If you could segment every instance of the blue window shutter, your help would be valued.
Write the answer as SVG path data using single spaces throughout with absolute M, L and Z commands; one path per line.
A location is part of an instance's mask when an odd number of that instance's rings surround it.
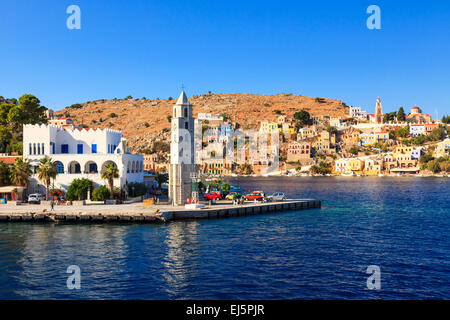
M 79 154 L 83 154 L 83 144 L 78 144 L 77 147 L 77 153 Z
M 61 153 L 65 154 L 69 153 L 69 148 L 68 144 L 62 144 L 61 147 Z
M 92 144 L 92 148 L 91 152 L 93 153 L 97 153 L 97 144 Z

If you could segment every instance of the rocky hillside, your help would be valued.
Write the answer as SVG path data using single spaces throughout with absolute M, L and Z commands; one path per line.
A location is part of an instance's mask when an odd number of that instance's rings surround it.
M 155 140 L 169 140 L 169 131 L 170 125 L 167 116 L 172 114 L 172 107 L 177 97 L 172 100 L 124 99 L 90 101 L 80 104 L 76 104 L 55 113 L 59 116 L 70 116 L 76 124 L 90 127 L 111 128 L 123 131 L 129 142 L 131 150 L 135 152 L 141 148 L 150 148 Z M 258 127 L 261 120 L 275 120 L 278 116 L 277 111 L 287 115 L 292 115 L 299 110 L 307 110 L 312 116 L 319 115 L 328 115 L 332 117 L 343 116 L 348 113 L 348 107 L 341 101 L 333 99 L 310 97 L 289 94 L 267 95 L 241 94 L 208 94 L 189 97 L 190 102 L 193 106 L 194 118 L 199 113 L 215 113 L 226 114 L 230 122 L 238 122 L 243 129 Z

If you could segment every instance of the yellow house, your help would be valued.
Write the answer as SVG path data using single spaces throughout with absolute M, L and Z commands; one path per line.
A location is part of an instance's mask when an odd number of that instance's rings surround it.
M 331 134 L 327 131 L 322 131 L 317 139 L 314 144 L 314 148 L 315 147 L 317 151 L 321 151 L 326 153 L 336 151 L 334 150 L 335 140 L 335 134 Z
M 382 160 L 368 159 L 365 161 L 364 168 L 364 173 L 368 175 L 377 175 L 381 173 L 382 167 Z
M 347 169 L 355 173 L 362 173 L 362 172 L 364 168 L 364 161 L 356 158 L 354 159 L 350 159 L 347 164 Z
M 269 134 L 276 132 L 279 132 L 278 123 L 274 122 L 264 121 L 261 122 L 260 130 Z
M 295 134 L 295 128 L 293 127 L 288 123 L 283 123 L 282 126 L 282 131 L 284 135 Z
M 389 133 L 387 132 L 375 132 L 377 133 L 364 134 L 360 134 L 360 142 L 362 146 L 368 146 L 373 145 L 377 143 L 383 143 L 389 139 Z
M 433 155 L 437 158 L 442 157 L 448 155 L 448 153 L 450 149 L 450 139 L 448 138 L 443 141 L 439 142 L 436 147 Z
M 404 154 L 408 154 L 409 156 L 412 152 L 412 147 L 406 146 L 399 146 L 394 149 L 394 156 Z

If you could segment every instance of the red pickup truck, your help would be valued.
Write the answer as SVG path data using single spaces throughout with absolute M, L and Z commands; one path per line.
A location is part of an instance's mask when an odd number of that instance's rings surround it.
M 264 199 L 264 195 L 262 193 L 258 192 L 252 192 L 252 193 L 245 195 L 244 198 L 249 201 L 255 201 L 253 200 L 262 201 Z
M 215 191 L 211 191 L 211 192 L 204 194 L 204 197 L 209 200 L 210 200 L 214 199 L 219 200 L 221 199 L 221 196 L 219 192 Z

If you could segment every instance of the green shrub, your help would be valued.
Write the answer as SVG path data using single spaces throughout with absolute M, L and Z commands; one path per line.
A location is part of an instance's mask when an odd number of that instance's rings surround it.
M 94 183 L 90 180 L 86 178 L 82 178 L 80 179 L 74 179 L 68 189 L 67 194 L 67 199 L 70 200 L 83 200 L 87 199 L 87 195 L 89 190 L 92 189 L 92 184 Z
M 100 187 L 93 190 L 92 195 L 92 200 L 95 201 L 104 201 L 107 199 L 109 199 L 110 193 L 108 187 L 104 186 L 100 186 Z

